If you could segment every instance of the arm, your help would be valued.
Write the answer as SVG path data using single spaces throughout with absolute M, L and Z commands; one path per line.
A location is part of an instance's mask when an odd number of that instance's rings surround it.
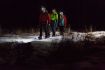
M 50 24 L 50 16 L 51 15 L 47 14 L 47 24 Z
M 58 21 L 58 14 L 56 14 L 56 18 Z

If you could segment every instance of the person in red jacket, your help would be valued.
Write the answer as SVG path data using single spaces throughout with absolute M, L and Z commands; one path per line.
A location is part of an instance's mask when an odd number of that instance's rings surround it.
M 40 29 L 40 34 L 38 38 L 41 39 L 42 39 L 42 32 L 44 29 L 45 34 L 45 38 L 48 38 L 50 35 L 48 30 L 48 26 L 50 22 L 50 17 L 45 7 L 41 7 L 41 13 L 39 17 Z

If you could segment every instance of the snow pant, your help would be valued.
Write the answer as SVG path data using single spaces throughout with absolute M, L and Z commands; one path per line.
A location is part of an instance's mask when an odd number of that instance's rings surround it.
M 58 22 L 55 22 L 54 25 L 55 32 L 56 31 L 58 26 Z
M 48 24 L 44 23 L 40 24 L 40 37 L 42 37 L 42 33 L 44 29 L 45 35 L 45 37 L 48 37 L 50 35 L 48 29 Z
M 50 25 L 51 26 L 51 30 L 53 34 L 54 37 L 55 35 L 55 33 L 58 25 L 57 22 L 53 22 L 53 20 Z
M 60 35 L 64 35 L 64 26 L 59 26 L 60 30 Z

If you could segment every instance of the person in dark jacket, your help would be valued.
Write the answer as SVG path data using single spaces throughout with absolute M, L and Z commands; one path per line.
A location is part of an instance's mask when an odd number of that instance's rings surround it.
M 60 34 L 60 35 L 64 35 L 64 29 L 67 25 L 67 19 L 63 12 L 60 12 L 59 21 Z
M 41 7 L 41 13 L 39 18 L 40 28 L 40 34 L 38 38 L 41 39 L 42 39 L 42 33 L 43 35 L 42 31 L 44 30 L 45 34 L 45 38 L 48 38 L 50 35 L 48 30 L 48 26 L 50 21 L 50 17 L 45 7 Z

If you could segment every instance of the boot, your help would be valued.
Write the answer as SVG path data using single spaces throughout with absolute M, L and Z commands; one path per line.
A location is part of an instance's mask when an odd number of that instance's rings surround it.
M 45 39 L 50 37 L 50 35 L 46 36 L 45 35 Z
M 39 36 L 38 39 L 41 40 L 42 38 L 43 37 Z

